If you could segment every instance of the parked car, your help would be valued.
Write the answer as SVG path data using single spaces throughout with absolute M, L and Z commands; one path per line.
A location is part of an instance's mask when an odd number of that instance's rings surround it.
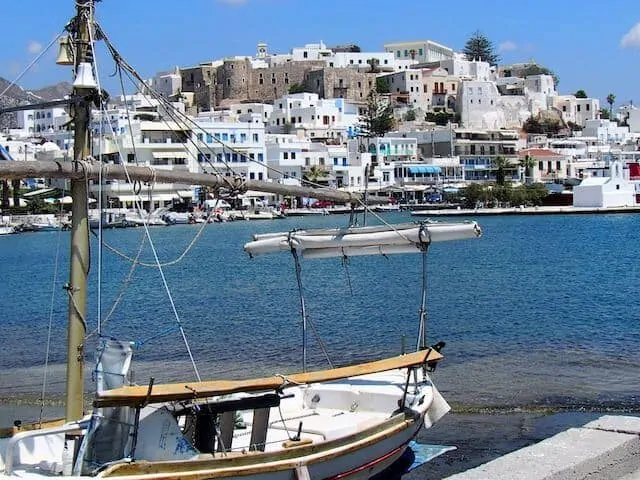
M 332 206 L 333 204 L 332 202 L 324 200 L 318 200 L 311 204 L 312 209 L 313 208 L 328 208 Z

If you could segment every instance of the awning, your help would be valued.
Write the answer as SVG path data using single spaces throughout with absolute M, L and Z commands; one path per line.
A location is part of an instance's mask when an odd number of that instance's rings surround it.
M 56 188 L 48 188 L 44 189 L 40 189 L 31 191 L 21 195 L 21 197 L 25 198 L 29 198 L 36 197 L 44 195 L 49 195 L 57 190 Z
M 134 202 L 136 201 L 145 202 L 149 201 L 149 195 L 143 192 L 139 195 L 124 195 L 110 196 L 110 198 L 116 198 L 122 202 Z M 176 194 L 152 194 L 151 201 L 169 201 L 180 198 Z
M 421 165 L 419 166 L 408 166 L 408 170 L 410 174 L 424 173 L 431 174 L 441 174 L 441 167 L 434 165 Z
M 153 157 L 158 159 L 173 158 L 188 158 L 188 153 L 183 151 L 170 151 L 166 152 L 152 152 Z

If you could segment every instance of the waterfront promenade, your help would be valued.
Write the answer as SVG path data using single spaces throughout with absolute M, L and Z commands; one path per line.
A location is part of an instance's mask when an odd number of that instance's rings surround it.
M 568 206 L 524 206 L 501 208 L 487 208 L 465 209 L 458 208 L 452 209 L 426 209 L 412 210 L 411 216 L 426 216 L 430 217 L 439 216 L 477 216 L 500 215 L 556 215 L 579 214 L 608 214 L 631 213 L 640 213 L 640 205 L 635 206 L 599 208 L 596 207 L 592 208 Z

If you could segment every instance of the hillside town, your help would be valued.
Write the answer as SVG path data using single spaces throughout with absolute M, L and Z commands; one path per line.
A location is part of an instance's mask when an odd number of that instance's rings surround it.
M 615 94 L 609 94 L 606 107 L 583 91 L 559 93 L 559 81 L 552 70 L 533 61 L 509 65 L 499 64 L 487 39 L 477 31 L 461 53 L 430 40 L 384 44 L 382 51 L 364 52 L 356 45 L 329 47 L 322 41 L 292 48 L 289 53 L 272 53 L 267 43 L 258 43 L 254 55 L 229 57 L 155 74 L 133 93 L 111 94 L 106 107 L 94 110 L 92 123 L 93 157 L 108 162 L 192 172 L 206 172 L 257 180 L 294 184 L 306 183 L 387 198 L 393 203 L 418 204 L 439 202 L 471 186 L 522 188 L 545 184 L 548 192 L 562 193 L 584 182 L 606 184 L 615 165 L 617 186 L 623 193 L 607 204 L 606 195 L 581 195 L 584 207 L 635 205 L 640 179 L 640 111 L 631 104 L 615 108 Z M 14 128 L 8 128 L 1 134 L 1 160 L 69 160 L 73 140 L 68 109 L 65 105 L 17 112 Z M 134 192 L 130 183 L 113 181 L 101 186 L 103 204 L 113 208 L 131 208 L 138 197 L 147 211 L 177 206 L 200 207 L 209 197 L 207 192 L 192 185 L 159 184 L 143 185 Z M 2 210 L 29 205 L 20 192 L 26 188 L 47 193 L 53 187 L 64 193 L 65 183 L 31 179 L 20 184 L 3 185 Z M 291 208 L 310 206 L 309 199 L 287 199 L 248 191 L 242 198 L 243 206 L 282 205 Z M 97 198 L 98 186 L 92 185 L 92 195 Z M 528 203 L 521 194 L 516 203 Z M 88 82 L 95 81 L 88 70 Z

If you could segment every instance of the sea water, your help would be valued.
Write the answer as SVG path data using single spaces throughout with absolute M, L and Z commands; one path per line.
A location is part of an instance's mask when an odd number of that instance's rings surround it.
M 428 342 L 446 341 L 445 356 L 432 377 L 447 400 L 459 409 L 570 408 L 632 410 L 638 405 L 640 320 L 638 248 L 639 216 L 632 214 L 480 217 L 484 235 L 479 239 L 432 244 L 426 258 Z M 201 225 L 153 227 L 149 230 L 160 261 L 169 296 L 159 268 L 132 264 L 133 257 L 148 265 L 155 262 L 144 228 L 105 231 L 102 250 L 92 235 L 87 347 L 87 389 L 91 389 L 92 352 L 100 335 L 136 342 L 133 371 L 136 383 L 147 384 L 152 376 L 156 382 L 285 374 L 302 369 L 302 323 L 294 260 L 289 252 L 250 259 L 241 249 L 254 233 L 306 228 L 347 226 L 346 214 L 320 217 L 294 217 L 271 221 L 248 221 Z M 423 258 L 418 254 L 301 261 L 303 292 L 311 327 L 308 332 L 309 368 L 327 368 L 323 344 L 334 366 L 399 354 L 403 346 L 415 350 L 423 279 Z M 68 293 L 63 287 L 68 280 L 69 232 L 39 232 L 0 237 L 0 332 L 0 399 L 35 400 L 42 395 L 46 367 L 46 399 L 58 399 L 63 389 Z M 416 220 L 404 212 L 380 214 L 383 220 L 394 223 Z M 101 262 L 101 329 L 98 333 L 98 266 Z M 368 224 L 381 222 L 370 215 Z

